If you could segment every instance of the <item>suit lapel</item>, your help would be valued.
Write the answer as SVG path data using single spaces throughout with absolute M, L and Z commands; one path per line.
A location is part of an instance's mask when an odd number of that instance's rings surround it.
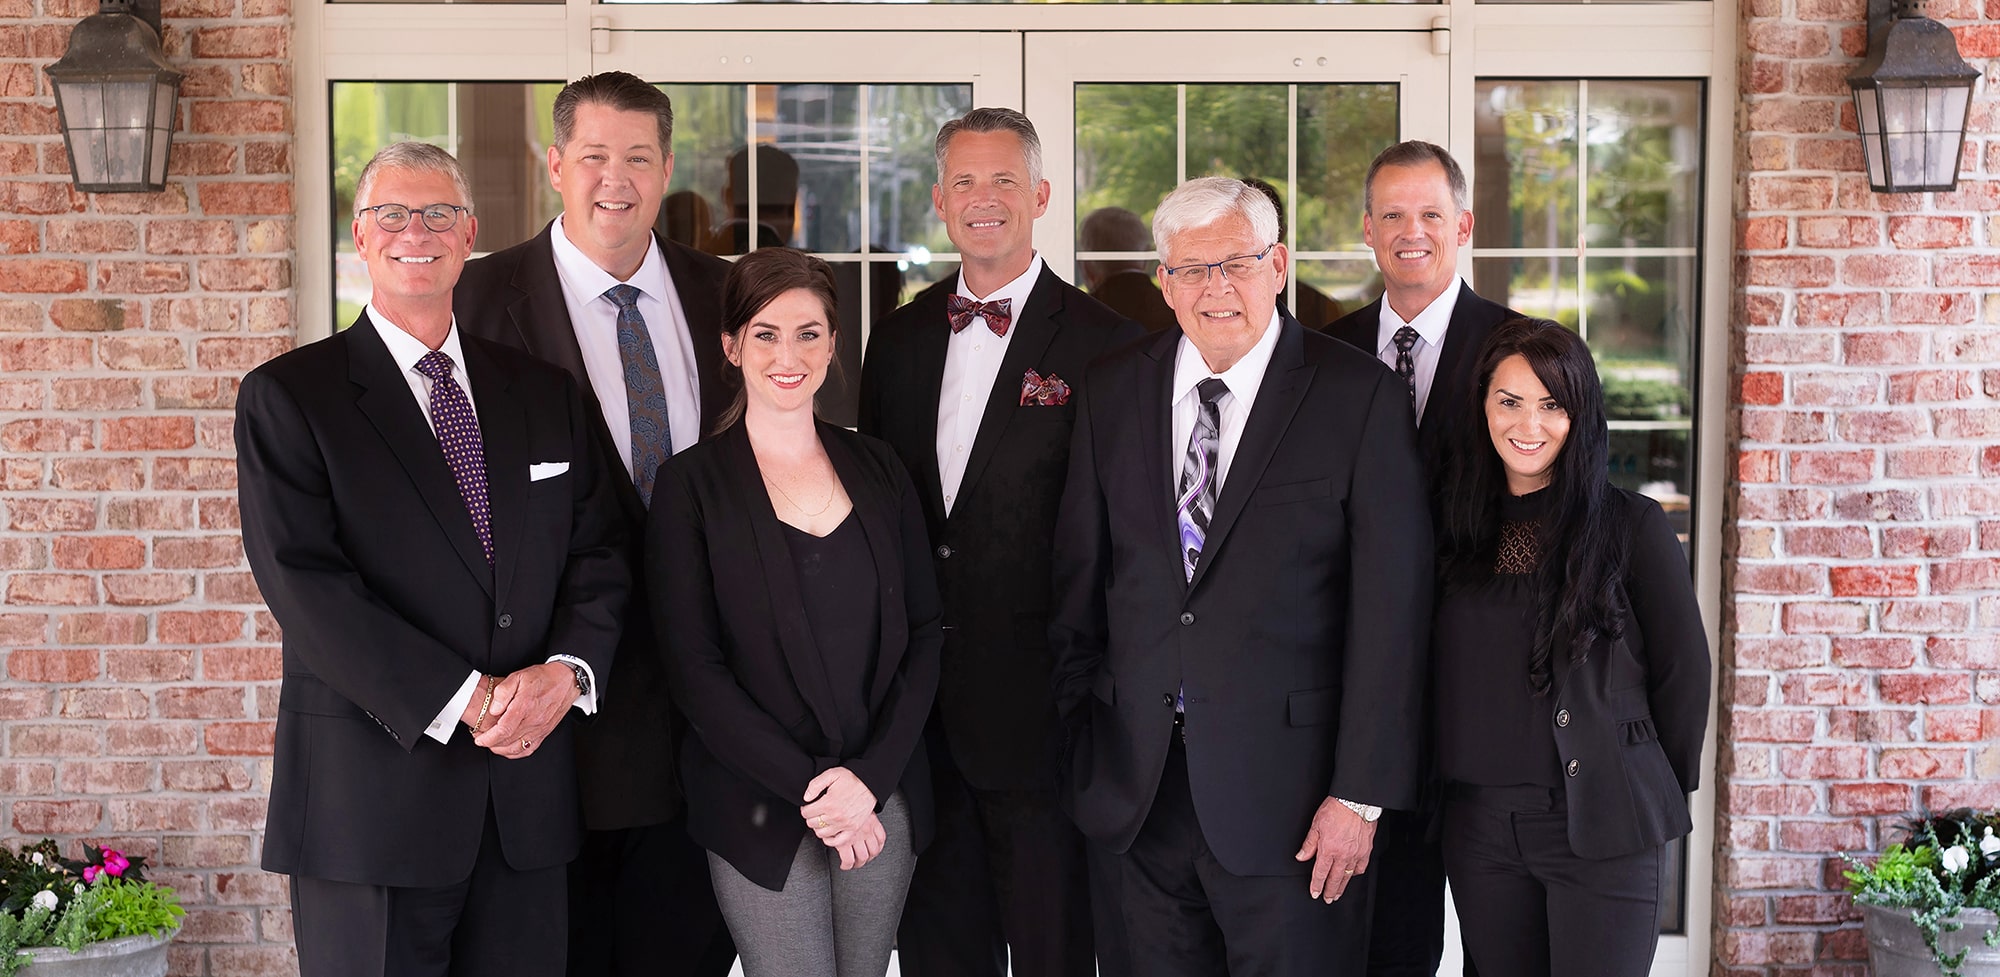
M 945 521 L 940 470 L 936 458 L 935 445 L 943 371 L 951 334 L 945 304 L 949 289 L 938 287 L 928 291 L 922 300 L 926 305 L 915 314 L 916 325 L 912 338 L 913 369 L 901 380 L 912 385 L 917 417 L 906 422 L 923 435 L 920 469 L 912 474 L 923 495 L 927 510 L 935 516 L 937 526 Z
M 955 511 L 964 511 L 964 501 L 976 486 L 1011 421 L 1020 409 L 1021 386 L 1025 372 L 1039 361 L 1057 332 L 1056 316 L 1062 311 L 1062 299 L 1056 274 L 1045 265 L 1013 325 L 1014 332 L 989 394 L 962 480 Z M 930 398 L 934 410 L 937 397 Z
M 365 312 L 343 335 L 350 348 L 350 380 L 363 389 L 356 403 L 393 453 L 427 505 L 450 544 L 490 598 L 494 593 L 493 574 L 478 540 L 469 513 L 438 442 L 412 396 L 412 391 Z
M 480 426 L 489 497 L 489 527 L 494 549 L 493 571 L 497 606 L 505 606 L 524 534 L 528 467 L 526 421 L 516 392 L 511 389 L 513 376 L 470 337 L 462 337 L 462 350 L 474 392 L 473 398 Z
M 701 409 L 700 429 L 705 437 L 731 401 L 731 392 L 720 383 L 722 353 L 719 333 L 721 321 L 720 286 L 698 268 L 691 249 L 655 234 L 655 238 L 662 250 L 668 272 L 688 325 L 696 363 Z
M 1442 347 L 1423 416 L 1419 424 L 1420 435 L 1430 436 L 1441 426 L 1447 424 L 1457 405 L 1463 402 L 1477 345 L 1484 335 L 1484 330 L 1476 329 L 1473 320 L 1478 318 L 1480 301 L 1469 285 L 1462 282 Z
M 1181 564 L 1179 531 L 1175 509 L 1176 491 L 1173 462 L 1176 450 L 1184 450 L 1186 445 L 1173 446 L 1173 405 L 1171 393 L 1176 354 L 1183 333 L 1177 325 L 1164 331 L 1144 347 L 1143 355 L 1152 361 L 1140 371 L 1140 390 L 1130 405 L 1109 405 L 1099 409 L 1136 410 L 1141 412 L 1139 425 L 1144 484 L 1151 489 L 1146 493 L 1158 510 L 1154 523 L 1162 527 L 1164 544 L 1176 567 Z
M 1281 320 L 1279 338 L 1237 447 L 1189 587 L 1198 586 L 1261 478 L 1302 400 L 1315 369 L 1304 362 L 1302 326 L 1288 315 Z

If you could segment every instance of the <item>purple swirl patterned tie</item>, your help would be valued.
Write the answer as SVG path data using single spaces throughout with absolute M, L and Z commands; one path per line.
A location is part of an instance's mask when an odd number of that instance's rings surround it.
M 1229 392 L 1225 382 L 1219 378 L 1211 377 L 1197 384 L 1200 404 L 1183 465 L 1177 500 L 1178 533 L 1186 578 L 1191 582 L 1214 511 L 1219 490 L 1216 475 L 1219 440 L 1219 400 Z
M 633 482 L 645 505 L 649 506 L 657 469 L 673 452 L 668 410 L 659 363 L 646 323 L 637 305 L 640 289 L 621 283 L 603 293 L 618 307 L 617 336 L 627 395 Z
M 478 421 L 465 394 L 453 377 L 453 360 L 441 351 L 431 351 L 416 363 L 416 370 L 430 381 L 430 416 L 439 443 L 468 511 L 487 563 L 491 567 L 493 560 L 487 473 Z

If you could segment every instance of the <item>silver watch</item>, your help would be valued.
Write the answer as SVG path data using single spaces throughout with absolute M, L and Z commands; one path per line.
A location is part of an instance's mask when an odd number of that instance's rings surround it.
M 1365 822 L 1372 823 L 1378 820 L 1383 810 L 1380 806 L 1363 804 L 1343 799 L 1338 799 L 1340 803 L 1358 816 Z

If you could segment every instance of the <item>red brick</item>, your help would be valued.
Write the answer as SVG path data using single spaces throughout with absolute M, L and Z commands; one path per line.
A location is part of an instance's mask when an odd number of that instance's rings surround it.
M 244 755 L 267 756 L 271 754 L 274 737 L 274 724 L 262 722 L 217 722 L 206 725 L 205 738 L 209 752 L 214 755 Z
M 278 649 L 270 647 L 210 647 L 201 650 L 202 676 L 209 681 L 278 681 L 282 676 L 282 655 Z
M 137 225 L 128 220 L 80 219 L 51 219 L 44 224 L 49 251 L 83 255 L 94 255 L 135 251 L 138 245 L 139 235 Z
M 110 651 L 107 656 L 108 672 L 112 680 L 124 684 L 149 684 L 191 680 L 193 676 L 193 653 L 187 649 L 147 649 L 122 649 Z
M 1809 372 L 1793 374 L 1791 403 L 1800 406 L 1830 406 L 1849 407 L 1873 404 L 1877 401 L 1883 380 L 1882 375 L 1870 372 Z
M 1900 325 L 1961 325 L 1973 322 L 1979 312 L 1979 303 L 1975 296 L 1965 293 L 1933 292 L 1900 292 L 1891 294 L 1890 319 Z
M 139 719 L 148 717 L 149 707 L 145 695 L 137 690 L 109 688 L 60 689 L 60 716 L 71 719 Z
M 241 539 L 234 536 L 207 536 L 186 538 L 163 538 L 155 540 L 153 566 L 162 569 L 217 568 L 240 566 L 244 559 Z
M 1857 668 L 1904 668 L 1914 664 L 1916 657 L 1916 642 L 1909 638 L 1841 637 L 1833 639 L 1833 663 L 1842 667 Z
M 20 800 L 13 803 L 12 824 L 14 831 L 26 835 L 66 835 L 82 834 L 96 829 L 102 821 L 102 804 L 96 801 L 80 800 L 43 801 L 35 800 Z
M 59 458 L 51 461 L 50 487 L 72 491 L 135 491 L 144 487 L 144 461 L 132 458 Z
M 161 300 L 153 303 L 150 328 L 161 331 L 229 333 L 240 332 L 242 327 L 241 300 L 234 297 L 205 297 Z
M 252 142 L 245 147 L 245 172 L 254 175 L 277 174 L 290 174 L 293 170 L 291 147 L 286 143 L 270 143 Z M 277 84 L 289 88 L 288 75 L 285 81 Z M 246 66 L 246 76 L 250 69 L 264 66 Z
M 1936 358 L 1941 362 L 1977 361 L 1985 364 L 2000 359 L 2000 330 L 1972 329 L 1940 333 L 1938 337 Z
M 1787 555 L 1795 557 L 1813 557 L 1847 559 L 1865 559 L 1874 555 L 1874 545 L 1867 527 L 1854 525 L 1838 526 L 1791 526 L 1784 529 L 1784 544 Z
M 109 814 L 112 831 L 155 832 L 168 831 L 191 832 L 201 830 L 200 804 L 192 799 L 143 799 L 123 798 L 110 801 Z M 208 915 L 196 909 L 183 919 L 182 939 L 209 941 L 208 936 L 191 933 L 185 921 Z
M 1927 639 L 1926 652 L 1929 663 L 1934 667 L 1960 669 L 2000 669 L 2000 638 L 1989 634 L 1975 637 L 1953 638 L 1934 636 Z
M 1974 394 L 1974 374 L 1968 370 L 1918 370 L 1891 374 L 1889 378 L 1889 402 L 1894 403 L 1908 403 L 1964 400 Z
M 193 754 L 199 744 L 197 726 L 185 723 L 156 723 L 122 722 L 109 725 L 106 731 L 108 753 L 117 756 L 176 756 Z M 163 788 L 167 790 L 180 790 L 167 775 L 174 764 L 163 764 Z
M 2000 807 L 2000 782 L 1990 782 L 1929 785 L 1923 787 L 1921 791 L 1924 807 L 1929 810 L 1938 811 L 1967 807 L 1985 810 Z
M 1924 718 L 1924 738 L 1931 742 L 1977 742 L 1984 739 L 1982 715 L 1979 709 L 1955 709 L 1933 708 L 1926 711 Z
M 16 259 L 0 259 L 0 279 L 8 282 L 8 290 L 17 293 L 70 293 L 83 291 L 87 285 L 84 262 L 56 259 Z
M 213 27 L 199 29 L 193 32 L 193 55 L 200 59 L 284 59 L 288 51 L 288 33 L 283 27 Z
M 0 181 L 0 213 L 36 215 L 50 215 L 84 211 L 86 197 L 74 190 L 70 182 Z M 0 131 L 11 131 L 0 125 Z
M 23 605 L 84 605 L 97 602 L 97 594 L 94 581 L 90 576 L 81 574 L 35 573 L 14 573 L 8 580 L 5 599 L 8 604 Z
M 260 797 L 242 798 L 215 798 L 207 803 L 211 826 L 219 830 L 239 830 L 262 831 L 266 825 L 267 801 Z
M 153 394 L 156 406 L 162 409 L 234 409 L 238 381 L 232 378 L 206 377 L 166 377 L 153 381 Z
M 51 418 L 14 421 L 0 425 L 0 450 L 22 453 L 85 451 L 92 449 L 91 426 L 87 421 L 60 420 Z
M 1945 408 L 1935 411 L 1938 437 L 1944 439 L 2000 437 L 2000 408 Z
M 1828 512 L 1830 501 L 1827 491 L 1815 489 L 1788 489 L 1747 486 L 1741 491 L 1738 517 L 1744 520 L 1782 522 L 1823 518 Z
M 148 224 L 145 239 L 147 253 L 172 255 L 195 254 L 229 254 L 237 251 L 238 241 L 234 222 L 226 220 L 185 220 L 181 221 L 153 221 Z
M 1809 333 L 1773 334 L 1753 332 L 1744 339 L 1744 359 L 1746 363 L 1757 364 L 1824 363 L 1831 361 L 1835 353 L 1834 336 L 1823 333 Z
M 164 491 L 201 491 L 234 490 L 237 483 L 235 465 L 233 459 L 207 458 L 159 458 L 154 461 L 153 476 L 155 488 Z
M 1920 568 L 1913 565 L 1892 565 L 1888 566 L 1834 567 L 1829 573 L 1835 596 L 1916 596 L 1920 588 Z
M 1815 861 L 1808 858 L 1746 857 L 1732 857 L 1727 860 L 1725 885 L 1734 890 L 1771 888 L 1794 889 L 1809 887 L 1815 874 Z
M 228 174 L 234 171 L 238 152 L 236 147 L 225 142 L 202 141 L 177 137 L 170 147 L 169 176 L 207 176 Z
M 1923 358 L 1924 334 L 1916 332 L 1864 332 L 1847 334 L 1842 337 L 1842 355 L 1845 362 L 1852 365 L 1875 364 L 1904 364 L 1921 362 Z
M 1915 741 L 1919 714 L 1915 710 L 1836 708 L 1828 711 L 1826 730 L 1826 740 L 1838 742 L 1881 743 L 1901 743 Z M 1857 697 L 1856 701 L 1865 701 L 1865 694 Z
M 174 791 L 209 793 L 247 791 L 255 786 L 254 778 L 243 762 L 231 760 L 191 760 L 187 761 L 167 761 L 162 764 L 163 789 Z
M 1972 532 L 1968 526 L 1937 526 L 1933 527 L 1883 527 L 1883 557 L 1948 557 L 1962 555 L 1972 546 Z
M 1847 820 L 1830 822 L 1820 821 L 1786 821 L 1779 824 L 1779 848 L 1784 851 L 1810 853 L 1833 853 L 1862 850 L 1869 846 L 1865 827 L 1861 821 Z
M 14 721 L 43 718 L 50 714 L 50 697 L 46 690 L 0 686 L 0 720 Z
M 174 370 L 187 368 L 186 348 L 180 339 L 172 337 L 105 336 L 100 342 L 100 354 L 104 365 L 116 370 Z
M 1881 618 L 1881 628 L 1886 631 L 1925 633 L 1963 631 L 1969 627 L 1971 620 L 1971 608 L 1968 604 L 1946 601 L 1891 601 L 1884 606 Z
M 1746 565 L 1738 567 L 1736 581 L 1737 590 L 1741 593 L 1787 594 L 1806 595 L 1825 593 L 1825 568 L 1821 566 L 1798 564 L 1780 565 Z
M 35 222 L 24 220 L 0 220 L 0 255 L 23 254 L 35 253 L 41 250 L 40 235 Z
M 194 445 L 194 419 L 186 416 L 156 416 L 147 416 L 116 418 L 105 422 L 105 449 L 116 451 L 144 451 L 186 449 Z
M 1797 484 L 1811 484 L 1832 485 L 1865 483 L 1874 480 L 1876 451 L 1802 451 L 1790 453 L 1788 460 L 1791 481 Z
M 211 977 L 280 977 L 298 972 L 297 953 L 293 947 L 287 946 L 217 946 L 209 951 Z
M 96 729 L 72 724 L 37 725 L 14 724 L 8 731 L 9 754 L 14 757 L 56 757 L 99 756 L 103 753 L 102 736 Z
M 1942 704 L 1963 703 L 1971 700 L 1972 685 L 1970 676 L 1959 674 L 1884 674 L 1875 676 L 1879 693 L 1883 702 L 1915 704 Z
M 1940 286 L 2000 286 L 2000 256 L 1969 254 L 1952 256 L 1939 259 L 1936 270 L 1936 284 Z
M 1749 51 L 1791 59 L 1806 59 L 1823 57 L 1831 52 L 1831 35 L 1825 26 L 1788 24 L 1758 19 L 1751 21 L 1744 42 Z M 1753 121 L 1749 128 L 1762 130 L 1766 127 Z
M 1978 450 L 1968 445 L 1928 445 L 1906 449 L 1892 449 L 1888 452 L 1886 471 L 1890 478 L 1919 479 L 1933 479 L 1976 475 L 1978 468 Z
M 1781 478 L 1780 465 L 1781 456 L 1777 451 L 1763 450 L 1743 451 L 1739 453 L 1737 473 L 1741 481 L 1751 483 L 1769 483 L 1776 482 Z M 1745 514 L 1743 518 L 1759 518 Z
M 1932 565 L 1931 582 L 1933 593 L 1942 595 L 1972 591 L 2000 589 L 2000 559 L 1986 558 L 1940 561 Z
M 1800 294 L 1797 298 L 1796 324 L 1803 327 L 1847 327 L 1884 325 L 1882 292 L 1848 293 L 1820 292 Z
M 90 340 L 78 338 L 19 338 L 15 339 L 0 339 L 0 372 L 16 373 L 36 371 L 69 372 L 81 371 L 90 365 Z
M 1827 210 L 1832 208 L 1835 202 L 1836 183 L 1832 178 L 1823 177 L 1751 176 L 1747 181 L 1749 209 L 1753 211 L 1774 211 L 1789 212 Z
M 274 291 L 289 288 L 291 284 L 291 261 L 284 259 L 210 259 L 199 262 L 198 278 L 203 288 L 212 291 Z
M 41 644 L 46 641 L 48 616 L 40 614 L 0 613 L 0 647 Z
M 96 528 L 95 502 L 89 499 L 12 497 L 1 499 L 9 515 L 8 526 L 13 530 L 27 532 L 87 531 Z
M 289 902 L 289 893 L 284 877 L 260 872 L 221 872 L 213 876 L 217 903 L 228 905 L 264 905 Z
M 1743 318 L 1746 325 L 1761 327 L 1777 326 L 1783 311 L 1783 298 L 1759 291 L 1745 294 L 1743 301 Z
M 197 195 L 204 213 L 211 216 L 224 215 L 290 215 L 293 210 L 291 185 L 286 183 L 206 182 L 198 185 Z
M 1973 244 L 1971 218 L 1956 216 L 1913 215 L 1909 216 L 1893 216 L 1888 219 L 1889 238 L 1896 247 L 1906 249 L 1931 249 L 1965 247 Z
M 1729 711 L 1726 739 L 1732 743 L 1775 742 L 1812 743 L 1817 731 L 1818 717 L 1814 710 L 1735 709 Z
M 251 573 L 210 573 L 204 575 L 203 594 L 207 603 L 221 605 L 257 605 L 263 602 Z
M 1901 815 L 1909 813 L 1914 793 L 1909 786 L 1895 783 L 1859 783 L 1855 784 L 1833 784 L 1828 787 L 1828 812 L 1837 815 Z
M 1859 443 L 1904 443 L 1925 438 L 1929 432 L 1928 417 L 1921 411 L 1904 410 L 1898 411 L 1856 411 L 1845 411 L 1837 415 L 1837 429 L 1842 438 Z
M 1731 814 L 1752 815 L 1801 815 L 1813 813 L 1818 803 L 1812 787 L 1799 785 L 1755 785 L 1733 784 L 1727 788 L 1728 809 Z
M 240 509 L 236 499 L 227 497 L 200 499 L 198 505 L 198 520 L 203 529 L 217 529 L 236 530 L 241 528 Z
M 1863 747 L 1785 747 L 1780 749 L 1780 770 L 1786 778 L 1821 781 L 1832 780 L 1853 780 L 1865 776 L 1868 752 Z
M 1749 285 L 1795 288 L 1808 287 L 1824 287 L 1833 283 L 1835 267 L 1832 257 L 1812 255 L 1774 255 L 1770 256 L 1746 256 L 1741 259 L 1744 282 Z M 1757 178 L 1752 178 L 1753 185 Z
M 1741 250 L 1776 250 L 1786 248 L 1789 242 L 1788 219 L 1784 217 L 1757 217 L 1741 219 L 1737 223 L 1737 247 Z
M 15 797 L 51 794 L 55 792 L 55 768 L 53 764 L 41 763 L 6 762 L 0 764 L 0 796 L 11 796 Z
M 1907 749 L 1883 749 L 1878 761 L 1880 776 L 1902 779 L 1956 779 L 1966 776 L 1966 753 L 1962 750 Z
M 106 574 L 103 579 L 108 602 L 119 606 L 140 606 L 176 603 L 187 599 L 193 595 L 193 578 L 184 574 L 162 573 L 126 573 L 122 574 Z
M 101 261 L 97 263 L 97 287 L 99 291 L 150 294 L 171 293 L 188 291 L 190 284 L 189 268 L 185 263 L 148 261 Z
M 114 378 L 86 378 L 82 379 L 57 379 L 51 384 L 54 408 L 65 411 L 100 412 L 131 410 L 138 408 L 143 401 L 143 391 L 138 380 Z
M 1741 388 L 1742 402 L 1746 404 L 1777 405 L 1784 403 L 1784 375 L 1776 372 L 1747 373 L 1742 377 Z
M 145 792 L 150 789 L 152 779 L 150 764 L 140 761 L 80 761 L 61 763 L 59 773 L 62 790 L 67 793 L 100 794 Z

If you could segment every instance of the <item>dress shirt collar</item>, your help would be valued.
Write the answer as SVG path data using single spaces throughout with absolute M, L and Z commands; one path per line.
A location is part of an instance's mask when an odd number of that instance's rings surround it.
M 1461 291 L 1462 279 L 1455 278 L 1448 287 L 1412 320 L 1405 322 L 1395 311 L 1385 295 L 1382 299 L 1378 332 L 1377 355 L 1383 357 L 1391 356 L 1394 335 L 1404 324 L 1414 328 L 1425 343 L 1434 347 L 1442 344 Z
M 666 301 L 665 289 L 669 286 L 662 250 L 656 237 L 650 238 L 645 258 L 630 280 L 622 282 L 596 264 L 568 239 L 563 229 L 563 218 L 559 216 L 552 222 L 550 233 L 553 252 L 559 275 L 566 286 L 572 289 L 581 305 L 602 297 L 607 290 L 618 284 L 629 284 L 656 301 Z
M 1274 308 L 1267 328 L 1256 344 L 1240 359 L 1227 370 L 1219 374 L 1211 372 L 1201 353 L 1184 334 L 1179 341 L 1169 404 L 1177 404 L 1203 380 L 1211 376 L 1220 377 L 1228 387 L 1231 395 L 1243 404 L 1253 403 L 1264 378 L 1281 330 L 1281 318 Z
M 418 362 L 431 350 L 422 342 L 387 319 L 370 303 L 364 307 L 364 313 L 375 328 L 401 372 L 409 373 L 414 371 Z M 455 317 L 439 349 L 453 361 L 455 373 L 467 376 Z
M 956 294 L 977 301 L 988 302 L 1004 299 L 1011 299 L 1010 310 L 1011 321 L 1018 322 L 1027 299 L 1039 279 L 1044 262 L 1037 251 L 1032 258 L 1027 268 L 1021 275 L 982 298 L 971 293 L 966 284 L 962 270 L 958 276 Z

